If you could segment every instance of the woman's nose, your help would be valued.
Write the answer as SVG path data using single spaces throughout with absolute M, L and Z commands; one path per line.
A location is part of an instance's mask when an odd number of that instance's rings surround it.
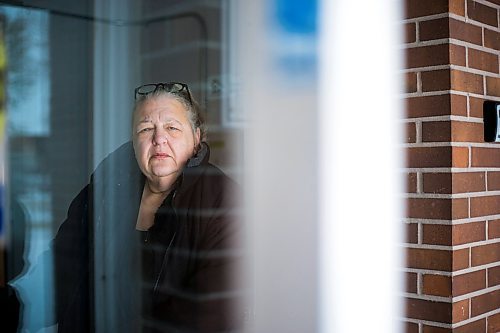
M 158 145 L 165 144 L 167 141 L 167 136 L 165 132 L 165 131 L 161 130 L 155 130 L 153 137 L 153 143 L 154 145 Z

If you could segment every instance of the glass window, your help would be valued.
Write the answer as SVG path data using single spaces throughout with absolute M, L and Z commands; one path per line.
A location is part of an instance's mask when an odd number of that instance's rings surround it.
M 234 308 L 240 290 L 230 274 L 236 257 L 237 204 L 234 200 L 241 174 L 240 155 L 231 153 L 242 145 L 241 117 L 227 114 L 231 92 L 227 85 L 234 81 L 229 73 L 228 34 L 229 1 L 88 1 L 75 2 L 57 1 L 42 5 L 28 0 L 22 6 L 0 5 L 1 46 L 7 60 L 0 93 L 5 97 L 5 128 L 2 132 L 2 204 L 0 285 L 2 301 L 7 303 L 8 319 L 1 331 L 57 332 L 151 332 L 175 330 L 182 331 L 240 327 L 244 311 Z M 170 91 L 165 84 L 143 100 L 135 100 L 134 89 L 144 83 L 181 82 L 189 87 L 183 92 Z M 197 110 L 204 121 L 206 138 L 195 116 Z M 138 125 L 147 124 L 153 126 L 150 132 L 138 130 Z

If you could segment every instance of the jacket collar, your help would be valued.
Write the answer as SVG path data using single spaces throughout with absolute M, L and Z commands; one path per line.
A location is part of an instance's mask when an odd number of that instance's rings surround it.
M 177 189 L 178 192 L 183 192 L 189 189 L 198 179 L 205 170 L 204 166 L 208 165 L 210 154 L 210 150 L 208 145 L 206 142 L 202 142 L 200 148 L 196 154 L 188 160 L 180 177 Z
M 200 148 L 197 153 L 188 160 L 185 168 L 188 168 L 195 167 L 208 162 L 210 155 L 210 151 L 207 143 L 205 142 L 201 142 L 200 147 Z

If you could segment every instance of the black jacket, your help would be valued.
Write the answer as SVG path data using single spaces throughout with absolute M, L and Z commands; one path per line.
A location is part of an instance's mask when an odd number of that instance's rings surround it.
M 154 226 L 147 232 L 138 232 L 135 228 L 145 178 L 140 171 L 134 157 L 130 141 L 115 151 L 99 165 L 88 184 L 71 203 L 67 218 L 60 228 L 54 242 L 56 281 L 56 313 L 60 332 L 84 332 L 97 330 L 124 332 L 219 332 L 239 329 L 243 315 L 240 309 L 241 289 L 235 278 L 237 266 L 241 260 L 240 226 L 236 217 L 238 208 L 234 183 L 220 170 L 209 163 L 209 149 L 205 143 L 197 155 L 188 162 L 177 182 L 176 188 L 168 197 L 156 213 Z

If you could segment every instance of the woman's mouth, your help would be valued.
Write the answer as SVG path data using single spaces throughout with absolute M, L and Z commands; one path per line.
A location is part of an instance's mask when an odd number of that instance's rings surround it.
M 170 156 L 166 153 L 155 153 L 152 157 L 156 159 L 165 159 L 169 157 Z

